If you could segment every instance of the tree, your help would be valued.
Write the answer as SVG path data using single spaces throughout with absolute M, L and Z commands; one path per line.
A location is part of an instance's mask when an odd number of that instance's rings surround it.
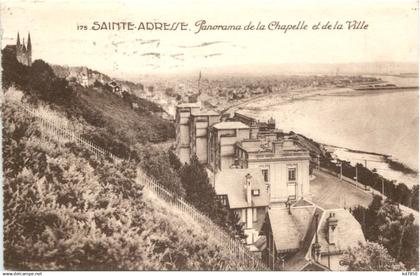
M 2 69 L 3 67 L 2 76 L 2 87 L 5 89 L 9 87 L 14 84 L 20 88 L 27 86 L 27 72 L 29 71 L 29 67 L 25 66 L 17 61 L 16 56 L 16 48 L 12 46 L 6 46 L 2 51 Z
M 419 185 L 414 185 L 412 188 L 411 192 L 410 201 L 410 207 L 418 211 L 419 209 Z
M 214 209 L 213 203 L 216 196 L 215 192 L 212 186 L 210 185 L 208 176 L 205 170 L 204 166 L 201 165 L 196 155 L 191 158 L 191 163 L 183 166 L 180 173 L 180 178 L 186 193 L 186 200 L 190 202 L 201 211 L 207 214 L 212 214 Z
M 232 234 L 239 239 L 243 240 L 246 239 L 247 235 L 244 234 L 245 223 L 241 221 L 240 217 L 237 213 L 232 210 L 230 210 L 229 218 L 230 224 L 230 229 L 229 229 Z
M 409 202 L 411 194 L 411 192 L 409 188 L 404 184 L 403 183 L 399 183 L 395 190 L 394 196 L 394 200 L 406 206 L 409 206 Z
M 379 229 L 380 224 L 377 220 L 377 215 L 379 211 L 382 206 L 382 197 L 377 195 L 375 195 L 372 200 L 366 211 L 366 213 L 363 221 L 359 220 L 359 222 L 363 225 L 364 223 L 364 229 L 365 235 L 368 240 L 374 241 L 378 241 Z
M 414 218 L 412 215 L 404 216 L 399 208 L 399 206 L 390 200 L 386 200 L 383 202 L 379 196 L 375 196 L 367 209 L 360 206 L 352 210 L 353 215 L 363 227 L 363 231 L 366 239 L 372 242 L 376 242 L 384 246 L 390 255 L 398 261 L 403 262 L 408 269 L 418 268 L 418 226 L 414 224 Z
M 231 233 L 233 235 L 243 237 L 243 230 L 239 224 L 239 218 L 233 211 L 222 205 L 222 204 L 217 198 L 216 192 L 210 182 L 204 166 L 199 161 L 195 154 L 191 159 L 190 164 L 185 164 L 180 171 L 180 178 L 186 193 L 185 199 L 192 204 L 199 210 L 210 217 L 212 221 Z
M 144 147 L 141 149 L 139 151 L 141 158 L 140 163 L 142 167 L 146 173 L 154 178 L 162 185 L 167 189 L 173 193 L 184 197 L 186 191 L 185 190 L 177 171 L 172 167 L 171 162 L 170 155 L 166 152 L 160 150 L 156 148 L 148 146 L 150 147 Z
M 168 150 L 168 154 L 169 162 L 173 168 L 177 171 L 178 171 L 182 168 L 182 164 L 181 162 L 174 152 L 174 148 L 172 148 Z
M 381 245 L 377 243 L 372 242 L 368 242 L 365 244 L 359 243 L 359 245 L 346 251 L 343 255 L 342 259 L 342 263 L 347 266 L 349 271 L 398 271 L 405 270 L 404 264 L 397 262 L 394 258 L 390 256 L 386 248 Z
M 418 271 L 419 269 L 419 226 L 415 224 L 409 224 L 406 228 L 404 235 L 402 239 L 401 248 L 400 259 L 403 260 L 407 268 L 414 269 Z

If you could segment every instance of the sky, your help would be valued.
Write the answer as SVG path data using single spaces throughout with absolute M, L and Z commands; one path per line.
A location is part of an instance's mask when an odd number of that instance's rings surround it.
M 44 1 L 2 0 L 1 13 L 2 48 L 8 44 L 15 44 L 17 31 L 24 38 L 30 31 L 33 48 L 33 59 L 41 58 L 50 63 L 64 65 L 78 66 L 83 65 L 113 75 L 121 76 L 152 72 L 179 72 L 207 68 L 222 68 L 226 66 L 262 66 L 271 64 L 310 63 L 407 62 L 418 62 L 418 2 L 411 0 L 343 0 L 339 1 L 325 0 L 311 1 L 307 0 L 259 1 L 222 1 L 218 0 L 172 1 L 155 0 L 151 1 Z M 309 29 L 319 22 L 324 25 L 328 20 L 333 26 L 336 21 L 343 23 L 349 20 L 365 21 L 369 29 L 348 31 L 345 24 L 342 30 L 274 31 L 202 31 L 196 33 L 195 21 L 206 20 L 207 24 L 216 25 L 220 24 L 246 26 L 249 22 L 267 24 L 275 20 L 283 24 L 296 24 L 300 21 L 305 21 Z M 137 26 L 141 22 L 187 22 L 189 31 L 157 31 L 77 30 L 78 25 L 92 26 L 94 21 L 103 22 L 131 21 Z

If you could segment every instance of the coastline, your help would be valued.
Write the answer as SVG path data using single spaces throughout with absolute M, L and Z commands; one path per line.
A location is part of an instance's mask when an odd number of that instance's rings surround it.
M 390 155 L 373 152 L 349 149 L 349 148 L 331 145 L 321 144 L 327 152 L 328 152 L 334 157 L 338 159 L 347 161 L 354 166 L 358 163 L 371 170 L 376 170 L 378 174 L 390 180 L 395 180 L 399 183 L 403 183 L 411 188 L 413 186 L 418 184 L 418 172 L 400 161 L 394 159 Z
M 391 179 L 395 179 L 399 182 L 404 182 L 409 186 L 418 185 L 418 171 L 395 158 L 390 154 L 356 149 L 329 144 L 319 143 L 320 145 L 332 148 L 338 149 L 340 153 L 347 152 L 344 156 L 351 154 L 351 158 L 344 158 L 341 153 L 341 159 L 356 163 L 362 163 L 364 166 L 367 159 L 369 163 L 368 167 L 377 169 L 379 174 L 380 174 Z M 360 95 L 362 91 L 351 89 L 353 88 L 340 88 L 330 87 L 332 88 L 313 89 L 307 90 L 303 89 L 297 90 L 293 90 L 281 93 L 273 93 L 269 95 L 259 95 L 235 102 L 228 106 L 222 109 L 222 113 L 232 113 L 244 107 L 248 104 L 257 102 L 261 100 L 265 100 L 269 103 L 263 107 L 267 109 L 274 105 L 277 106 L 291 103 L 294 101 L 309 99 L 316 96 L 326 96 L 333 95 L 340 96 L 340 94 L 351 96 L 352 92 L 358 95 Z M 258 112 L 263 109 L 258 108 L 250 108 L 253 112 Z M 390 93 L 390 91 L 375 91 L 375 93 Z M 366 93 L 372 93 L 372 91 L 366 91 Z M 391 92 L 392 93 L 397 90 L 395 89 Z M 311 136 L 307 138 L 313 139 Z M 402 88 L 400 91 L 404 91 Z
M 276 100 L 275 105 L 282 104 L 286 104 L 290 103 L 294 101 L 302 100 L 317 96 L 359 96 L 363 94 L 380 94 L 401 92 L 406 90 L 413 89 L 418 89 L 418 86 L 413 88 L 409 87 L 399 87 L 391 89 L 371 89 L 373 90 L 365 89 L 361 90 L 348 87 L 344 88 L 332 87 L 315 88 L 307 89 L 301 89 L 291 90 L 283 92 L 278 92 L 253 96 L 245 99 L 237 100 L 230 104 L 224 105 L 218 110 L 222 113 L 226 113 L 233 112 L 237 109 L 241 108 L 243 105 L 263 99 L 270 98 L 275 98 Z
M 325 88 L 298 89 L 281 92 L 252 96 L 246 99 L 239 100 L 222 108 L 221 113 L 227 113 L 234 112 L 238 108 L 248 103 L 260 100 L 260 99 L 273 98 L 275 97 L 278 102 L 275 104 L 286 104 L 297 100 L 301 100 L 315 96 L 323 96 L 336 93 L 342 93 L 356 91 L 351 88 L 323 87 Z

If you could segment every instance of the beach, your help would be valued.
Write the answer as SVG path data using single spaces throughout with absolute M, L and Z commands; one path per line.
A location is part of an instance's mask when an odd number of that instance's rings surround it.
M 389 168 L 387 158 L 405 165 L 414 171 L 418 171 L 418 93 L 416 89 L 411 89 L 387 91 L 382 90 L 370 91 L 355 91 L 348 88 L 338 89 L 317 90 L 304 92 L 290 92 L 284 95 L 274 95 L 253 99 L 229 109 L 229 112 L 237 110 L 262 120 L 266 120 L 272 117 L 276 120 L 276 127 L 286 131 L 295 131 L 326 145 L 333 154 L 340 159 L 347 160 L 354 164 L 361 163 L 371 169 L 376 169 L 378 173 L 389 179 L 404 183 L 409 187 L 418 184 L 418 176 L 414 173 L 409 174 Z

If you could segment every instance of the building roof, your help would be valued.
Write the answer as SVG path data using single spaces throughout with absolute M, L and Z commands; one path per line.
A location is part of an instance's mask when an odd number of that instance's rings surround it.
M 284 270 L 291 271 L 309 270 L 313 269 L 320 270 L 328 270 L 329 268 L 315 262 L 312 256 L 312 246 L 315 242 L 317 233 L 318 237 L 318 241 L 321 247 L 321 255 L 332 254 L 330 255 L 340 254 L 350 247 L 354 247 L 360 242 L 364 243 L 365 239 L 360 225 L 350 212 L 344 209 L 337 209 L 325 210 L 306 200 L 301 199 L 291 206 L 291 214 L 288 213 L 288 209 L 282 206 L 271 208 L 268 213 L 274 240 L 278 252 L 291 252 L 284 265 Z M 331 213 L 334 213 L 335 217 L 338 221 L 335 236 L 335 245 L 328 245 L 328 237 L 327 220 Z M 319 216 L 318 228 L 316 228 L 315 215 Z
M 348 210 L 342 209 L 333 209 L 331 210 L 325 210 L 320 220 L 318 230 L 318 235 L 319 243 L 321 246 L 321 254 L 325 254 L 337 252 L 341 252 L 351 247 L 357 246 L 359 242 L 365 243 L 364 235 L 360 224 Z M 334 213 L 335 217 L 338 221 L 335 236 L 335 241 L 336 241 L 334 245 L 329 245 L 327 237 L 327 220 L 331 213 Z
M 236 143 L 237 146 L 245 151 L 249 153 L 264 152 L 272 152 L 272 146 L 271 144 L 261 140 L 257 139 L 248 139 Z
M 287 139 L 280 139 L 272 141 L 268 141 L 259 139 L 247 139 L 249 140 L 244 140 L 236 143 L 236 146 L 240 148 L 248 153 L 270 153 L 274 155 L 283 156 L 301 155 L 303 154 L 307 155 L 309 152 L 302 146 L 297 142 Z
M 219 116 L 219 113 L 216 112 L 211 110 L 193 110 L 191 113 L 192 116 Z
M 197 108 L 201 108 L 201 104 L 198 102 L 194 103 L 182 103 L 177 105 L 176 107 L 178 108 L 193 107 Z
M 214 125 L 213 126 L 214 128 L 219 129 L 249 129 L 250 127 L 245 124 L 241 122 L 221 122 Z
M 284 252 L 296 251 L 300 249 L 305 237 L 316 208 L 313 204 L 305 206 L 291 207 L 290 210 L 290 215 L 288 209 L 283 205 L 278 206 L 274 204 L 268 212 L 268 214 L 272 229 L 274 242 L 275 242 L 277 251 Z
M 245 177 L 248 173 L 252 176 L 251 183 L 251 189 L 260 189 L 260 196 L 252 196 L 252 202 L 251 206 L 256 207 L 263 207 L 268 206 L 269 202 L 269 196 L 267 191 L 266 186 L 262 178 L 262 172 L 258 169 L 226 169 L 219 172 L 216 176 L 215 186 L 215 190 L 217 195 L 228 195 L 229 206 L 233 209 L 250 207 L 246 200 L 245 185 Z
M 294 207 L 299 207 L 314 206 L 314 203 L 311 202 L 302 198 L 298 200 L 291 206 Z
M 253 123 L 257 123 L 257 120 L 254 118 L 237 111 L 234 112 L 233 120 L 238 120 L 248 125 L 255 124 Z
M 311 258 L 311 247 L 314 235 L 317 229 L 316 226 L 315 216 L 317 213 L 320 218 L 324 210 L 316 207 L 313 214 L 312 218 L 308 221 L 309 225 L 304 238 L 301 244 L 299 251 L 289 258 L 285 264 L 284 269 L 288 271 L 296 271 L 307 270 L 309 265 L 315 262 Z M 305 200 L 299 200 L 302 202 L 298 202 L 293 206 L 300 205 L 304 202 L 309 202 Z

